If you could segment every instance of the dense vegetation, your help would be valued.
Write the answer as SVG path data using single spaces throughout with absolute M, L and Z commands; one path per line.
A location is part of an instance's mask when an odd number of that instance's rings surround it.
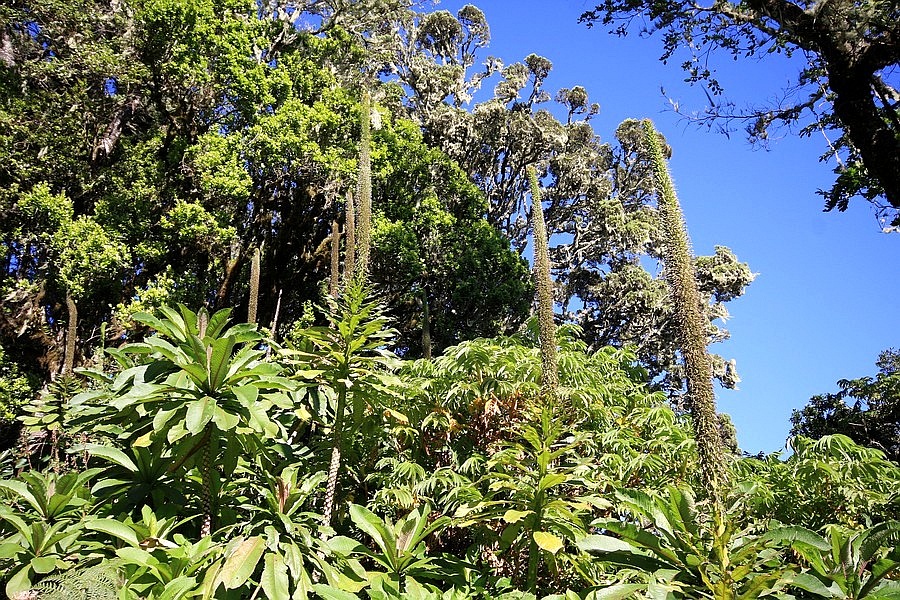
M 875 450 L 803 416 L 789 456 L 740 457 L 727 417 L 716 414 L 712 382 L 735 384 L 734 363 L 707 352 L 707 345 L 728 335 L 714 323 L 752 280 L 752 271 L 723 246 L 709 257 L 693 257 L 666 162 L 668 147 L 649 121 L 621 123 L 613 145 L 601 143 L 589 121 L 596 111 L 583 87 L 546 92 L 551 62 L 534 54 L 507 66 L 494 57 L 473 74 L 490 32 L 478 8 L 417 14 L 401 0 L 289 4 L 213 0 L 15 1 L 0 7 L 0 416 L 5 450 L 0 459 L 0 578 L 10 598 L 309 598 L 614 598 L 899 597 L 900 467 Z M 886 354 L 879 379 L 848 383 L 850 397 L 867 399 L 870 417 L 896 395 L 896 355 Z M 497 84 L 488 99 L 469 105 L 486 80 Z M 656 260 L 664 265 L 662 278 L 644 268 Z M 524 256 L 533 247 L 534 279 Z

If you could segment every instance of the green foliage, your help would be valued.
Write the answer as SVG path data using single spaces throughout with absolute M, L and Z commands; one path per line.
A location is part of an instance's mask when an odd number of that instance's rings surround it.
M 880 372 L 874 377 L 863 377 L 858 379 L 837 381 L 841 389 L 837 393 L 814 396 L 803 409 L 793 411 L 791 418 L 792 426 L 791 434 L 820 439 L 823 435 L 842 434 L 852 438 L 859 444 L 879 449 L 892 461 L 900 463 L 900 420 L 898 410 L 900 403 L 900 353 L 893 350 L 886 350 L 880 354 L 877 364 Z
M 374 541 L 378 551 L 373 551 L 348 538 L 335 538 L 328 543 L 335 549 L 341 548 L 345 552 L 358 553 L 368 557 L 383 569 L 387 581 L 398 587 L 407 582 L 407 578 L 424 578 L 441 579 L 444 575 L 437 570 L 431 557 L 426 556 L 426 540 L 432 535 L 437 535 L 450 524 L 450 518 L 445 516 L 431 519 L 431 506 L 422 505 L 395 523 L 383 520 L 364 507 L 355 504 L 350 506 L 349 511 L 352 520 L 356 527 Z M 373 574 L 368 574 L 370 586 L 374 580 Z
M 119 578 L 116 570 L 107 565 L 99 565 L 81 569 L 73 569 L 62 574 L 45 578 L 39 584 L 23 593 L 27 595 L 35 594 L 42 600 L 116 600 L 119 586 Z
M 816 530 L 830 523 L 853 527 L 874 523 L 900 516 L 900 508 L 897 487 L 900 482 L 900 469 L 876 450 L 859 446 L 844 435 L 833 435 L 814 440 L 797 436 L 790 441 L 791 455 L 784 460 L 776 453 L 763 458 L 748 458 L 735 462 L 733 471 L 736 484 L 749 491 L 748 513 L 760 521 L 773 518 L 781 522 L 804 526 Z
M 218 494 L 213 485 L 211 465 L 221 453 L 232 467 L 215 472 L 215 479 L 229 479 L 239 452 L 262 448 L 262 438 L 280 436 L 283 425 L 272 417 L 277 413 L 292 410 L 294 405 L 288 394 L 294 387 L 294 383 L 280 375 L 281 367 L 263 360 L 265 352 L 253 345 L 266 339 L 251 323 L 227 327 L 229 311 L 223 310 L 211 315 L 204 309 L 196 314 L 182 305 L 178 310 L 162 308 L 162 319 L 146 314 L 135 315 L 135 319 L 155 329 L 157 333 L 143 342 L 127 344 L 115 353 L 123 369 L 112 381 L 100 372 L 92 375 L 106 385 L 101 390 L 86 393 L 85 398 L 104 398 L 109 403 L 105 415 L 105 430 L 129 445 L 148 448 L 149 452 L 135 451 L 140 467 L 127 456 L 119 455 L 115 457 L 133 483 L 141 484 L 130 491 L 132 504 L 149 495 L 159 498 L 164 484 L 161 459 L 165 459 L 167 473 L 183 473 L 197 467 L 200 477 L 200 498 L 204 529 L 210 526 Z
M 576 543 L 587 535 L 589 516 L 593 509 L 608 508 L 608 503 L 597 495 L 602 486 L 586 466 L 588 462 L 578 450 L 584 441 L 583 436 L 570 434 L 562 429 L 560 416 L 547 406 L 538 411 L 534 421 L 520 424 L 511 441 L 502 443 L 487 461 L 484 474 L 476 487 L 487 491 L 475 501 L 470 501 L 458 510 L 455 515 L 463 520 L 457 526 L 465 527 L 477 522 L 487 521 L 493 523 L 499 553 L 509 561 L 516 580 L 532 593 L 537 592 L 539 577 L 542 582 L 541 588 L 551 589 L 550 581 L 560 581 L 565 570 L 570 568 L 577 559 Z
M 798 554 L 809 570 L 791 577 L 791 585 L 821 597 L 860 600 L 864 598 L 893 598 L 900 594 L 900 583 L 891 579 L 890 575 L 900 567 L 900 554 L 897 549 L 897 543 L 900 538 L 900 522 L 889 521 L 861 531 L 846 529 L 835 525 L 827 527 L 825 537 L 799 526 L 777 528 L 766 533 L 764 539 L 782 543 Z
M 333 401 L 331 406 L 325 405 L 321 413 L 329 413 L 331 434 L 331 458 L 328 473 L 328 486 L 324 510 L 326 525 L 330 525 L 340 476 L 343 446 L 348 433 L 359 429 L 368 413 L 378 409 L 382 397 L 393 394 L 391 387 L 395 382 L 390 372 L 397 367 L 397 358 L 384 347 L 395 335 L 379 302 L 370 298 L 373 292 L 361 276 L 350 280 L 337 299 L 328 296 L 327 326 L 310 327 L 294 332 L 295 346 L 285 351 L 286 356 L 302 365 L 296 374 L 302 378 L 315 380 L 326 389 L 319 390 L 326 399 Z M 349 409 L 352 416 L 350 427 L 345 426 L 345 413 Z M 319 415 L 327 419 L 326 414 Z
M 777 551 L 767 547 L 767 538 L 754 535 L 751 529 L 739 530 L 736 518 L 743 508 L 738 501 L 725 513 L 716 512 L 712 518 L 704 517 L 690 489 L 670 486 L 661 494 L 622 490 L 617 491 L 616 496 L 620 518 L 607 518 L 596 520 L 591 525 L 607 533 L 585 537 L 578 546 L 603 560 L 640 573 L 641 583 L 621 583 L 607 589 L 630 593 L 639 589 L 656 596 L 692 597 L 696 593 L 719 599 L 738 598 L 754 598 L 785 587 L 788 568 Z
M 374 167 L 387 202 L 379 203 L 373 230 L 372 278 L 383 290 L 399 332 L 398 351 L 407 356 L 418 357 L 424 355 L 421 344 L 423 297 L 429 306 L 432 344 L 436 353 L 465 339 L 506 333 L 519 324 L 529 310 L 533 289 L 527 264 L 510 249 L 508 240 L 483 219 L 487 206 L 484 196 L 467 178 L 465 172 L 444 153 L 425 144 L 418 126 L 406 119 L 396 119 L 373 134 L 374 139 L 385 146 L 385 157 L 375 159 Z
M 5 525 L 0 531 L 4 536 L 0 542 L 0 564 L 5 565 L 6 577 L 6 594 L 11 597 L 29 588 L 41 575 L 71 568 L 78 559 L 90 556 L 90 546 L 85 530 L 85 520 L 91 508 L 91 495 L 85 483 L 99 474 L 99 468 L 80 473 L 46 474 L 35 471 L 24 473 L 18 480 L 0 480 L 0 493 L 8 498 L 0 507 L 0 519 Z
M 664 257 L 668 233 L 659 225 L 661 146 L 650 158 L 640 122 L 623 123 L 613 147 L 600 142 L 587 120 L 598 111 L 580 85 L 559 92 L 556 102 L 568 113 L 564 123 L 543 109 L 551 61 L 533 54 L 510 66 L 490 60 L 482 73 L 470 74 L 490 36 L 483 13 L 472 6 L 419 15 L 403 0 L 265 6 L 234 0 L 141 0 L 105 3 L 39 1 L 0 6 L 0 352 L 0 409 L 21 417 L 30 433 L 19 462 L 4 461 L 0 493 L 0 574 L 8 594 L 110 594 L 122 599 L 275 598 L 454 600 L 469 598 L 585 600 L 641 593 L 668 598 L 808 594 L 887 597 L 893 587 L 898 482 L 897 465 L 841 436 L 794 440 L 792 456 L 734 460 L 734 488 L 722 490 L 731 508 L 706 516 L 692 501 L 702 487 L 700 452 L 685 415 L 674 411 L 655 388 L 678 394 L 685 372 L 678 367 L 679 340 L 664 285 L 641 265 Z M 531 176 L 534 220 L 546 216 L 546 237 L 558 244 L 539 260 L 552 265 L 564 313 L 554 335 L 534 319 L 512 334 L 529 310 L 533 289 L 525 260 L 528 164 L 547 170 Z M 726 247 L 692 261 L 699 287 L 691 302 L 706 309 L 698 328 L 721 340 L 727 333 L 710 325 L 754 276 Z M 345 212 L 345 285 L 317 308 L 329 253 Z M 498 76 L 494 97 L 465 111 L 475 89 L 490 75 Z M 79 350 L 91 367 L 61 378 L 75 352 L 61 348 L 80 334 Z M 229 324 L 229 307 L 243 306 L 249 296 L 248 320 L 271 325 L 271 336 L 252 323 Z M 355 272 L 355 253 L 365 264 L 371 218 L 370 288 Z M 892 389 L 880 379 L 859 385 L 868 398 L 887 396 Z M 552 405 L 539 401 L 553 370 L 559 372 Z M 359 246 L 352 200 L 340 205 L 353 187 L 359 187 Z M 42 377 L 46 393 L 32 403 L 31 372 Z M 713 362 L 726 385 L 736 380 L 732 364 Z
M 76 299 L 97 291 L 115 288 L 126 266 L 130 266 L 130 251 L 119 239 L 117 234 L 104 228 L 92 219 L 85 217 L 80 217 L 72 221 L 64 224 L 55 234 L 52 245 L 56 253 L 60 280 L 65 287 Z
M 34 396 L 37 382 L 35 377 L 23 372 L 19 365 L 12 361 L 2 347 L 0 347 L 0 427 L 3 427 L 2 423 L 12 421 L 20 414 L 21 410 Z

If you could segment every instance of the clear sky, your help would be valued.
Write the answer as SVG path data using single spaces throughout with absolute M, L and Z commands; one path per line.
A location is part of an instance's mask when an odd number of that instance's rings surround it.
M 577 23 L 578 16 L 593 5 L 583 0 L 484 0 L 473 3 L 485 12 L 493 38 L 486 52 L 510 64 L 534 52 L 551 60 L 555 66 L 545 86 L 552 95 L 560 88 L 583 85 L 602 110 L 592 123 L 599 136 L 610 141 L 618 123 L 627 118 L 652 118 L 674 150 L 670 165 L 696 254 L 712 254 L 715 244 L 728 246 L 759 275 L 743 297 L 729 304 L 732 339 L 710 349 L 728 358 L 735 358 L 742 381 L 737 391 L 719 390 L 719 410 L 732 415 L 742 450 L 771 452 L 783 447 L 789 430 L 791 409 L 802 407 L 813 394 L 836 391 L 836 380 L 874 374 L 878 352 L 889 347 L 900 347 L 900 260 L 900 234 L 882 234 L 869 204 L 859 199 L 844 213 L 824 213 L 817 189 L 831 187 L 833 165 L 817 162 L 827 147 L 822 136 L 805 139 L 786 136 L 771 143 L 769 152 L 751 148 L 740 132 L 729 138 L 691 126 L 669 109 L 661 87 L 687 111 L 700 110 L 709 103 L 702 89 L 684 83 L 679 59 L 660 64 L 660 39 L 616 38 L 599 26 L 589 29 Z M 718 62 L 720 79 L 737 104 L 759 104 L 777 96 L 797 70 L 787 61 L 734 61 L 723 55 Z M 435 7 L 455 12 L 467 2 L 445 0 Z

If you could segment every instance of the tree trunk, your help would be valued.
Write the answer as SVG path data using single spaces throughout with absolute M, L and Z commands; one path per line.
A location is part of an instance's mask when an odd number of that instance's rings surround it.
M 242 259 L 242 253 L 240 250 L 237 255 L 227 263 L 225 274 L 222 282 L 216 294 L 215 308 L 220 308 L 225 304 L 225 300 L 229 295 L 240 270 Z
M 829 85 L 834 93 L 833 105 L 835 114 L 840 120 L 845 129 L 847 136 L 859 152 L 866 169 L 882 186 L 885 198 L 894 207 L 900 210 L 900 139 L 888 120 L 884 119 L 873 95 L 871 73 L 856 72 L 835 67 L 828 63 Z

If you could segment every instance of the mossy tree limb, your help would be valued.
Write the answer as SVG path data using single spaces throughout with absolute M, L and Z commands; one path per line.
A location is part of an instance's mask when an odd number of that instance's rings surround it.
M 701 311 L 701 303 L 691 249 L 682 212 L 667 165 L 659 135 L 650 120 L 643 120 L 643 125 L 647 150 L 654 172 L 657 189 L 658 211 L 665 242 L 663 257 L 665 273 L 675 310 L 676 324 L 679 332 L 681 351 L 683 355 L 692 422 L 698 447 L 702 480 L 717 506 L 721 501 L 721 491 L 726 485 L 727 473 L 715 402 L 712 367 L 707 348 L 706 320 Z
M 534 242 L 535 272 L 540 331 L 539 335 L 542 361 L 541 388 L 542 396 L 545 402 L 551 403 L 555 400 L 559 383 L 556 350 L 556 328 L 554 318 L 553 284 L 550 273 L 549 243 L 541 200 L 541 192 L 536 171 L 533 166 L 527 169 L 532 198 L 532 221 Z

